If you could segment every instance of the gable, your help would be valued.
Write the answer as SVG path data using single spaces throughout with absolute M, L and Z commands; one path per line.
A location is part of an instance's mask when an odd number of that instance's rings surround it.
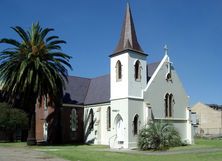
M 179 78 L 173 65 L 171 65 L 171 70 L 172 80 L 167 80 L 166 78 L 168 71 L 168 67 L 167 65 L 169 61 L 169 59 L 168 55 L 165 55 L 161 62 L 159 64 L 154 72 L 150 78 L 144 91 L 144 102 L 149 103 L 153 110 L 155 116 L 156 116 L 160 118 L 164 118 L 165 116 L 164 110 L 165 106 L 165 100 L 166 94 L 172 94 L 175 101 L 174 108 L 174 117 L 181 118 L 186 118 L 186 110 L 189 104 L 188 101 L 188 97 L 184 88 L 183 87 L 182 83 Z

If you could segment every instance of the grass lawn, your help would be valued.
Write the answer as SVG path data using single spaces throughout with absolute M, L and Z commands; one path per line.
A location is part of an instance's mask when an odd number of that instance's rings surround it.
M 86 145 L 76 145 L 54 146 L 36 146 L 32 147 L 33 149 L 43 151 L 51 155 L 54 155 L 66 159 L 74 161 L 222 161 L 222 140 L 216 140 L 196 139 L 196 145 L 173 148 L 167 151 L 161 152 L 153 152 L 149 151 L 145 152 L 135 151 L 129 151 L 131 152 L 120 150 L 119 152 L 118 150 L 114 152 L 109 150 L 108 146 Z M 15 146 L 20 147 L 27 148 L 25 144 L 21 143 L 16 143 Z M 0 146 L 13 146 L 12 143 L 0 143 Z

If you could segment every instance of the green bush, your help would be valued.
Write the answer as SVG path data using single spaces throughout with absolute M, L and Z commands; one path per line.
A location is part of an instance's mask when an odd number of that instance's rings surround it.
M 181 138 L 178 132 L 172 124 L 160 122 L 161 121 L 153 121 L 155 122 L 151 122 L 140 131 L 138 138 L 138 147 L 142 150 L 146 150 L 150 149 L 159 150 L 167 149 L 170 147 L 180 146 L 182 144 L 181 139 Z
M 4 103 L 0 103 L 0 130 L 8 135 L 10 141 L 14 141 L 14 136 L 17 130 L 27 129 L 28 127 L 28 118 L 26 113 L 19 109 L 10 107 L 8 104 Z

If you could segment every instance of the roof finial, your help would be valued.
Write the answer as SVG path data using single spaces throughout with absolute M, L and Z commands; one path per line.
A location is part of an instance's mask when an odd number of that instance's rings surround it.
M 168 48 L 166 44 L 164 46 L 164 51 L 165 55 L 168 55 Z

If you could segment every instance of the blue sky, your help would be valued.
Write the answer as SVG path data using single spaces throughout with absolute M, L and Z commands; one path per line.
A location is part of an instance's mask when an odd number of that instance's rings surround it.
M 191 106 L 198 101 L 206 103 L 211 103 L 222 104 L 222 87 L 221 83 L 222 73 L 222 1 L 220 0 L 128 0 L 130 3 L 139 42 L 144 51 L 149 54 L 148 58 L 148 62 L 153 62 L 160 61 L 164 55 L 163 48 L 164 44 L 168 45 L 170 57 L 189 96 Z M 16 38 L 16 34 L 9 28 L 18 25 L 24 28 L 28 29 L 33 22 L 39 21 L 43 27 L 51 27 L 55 29 L 53 34 L 68 42 L 63 47 L 63 51 L 72 56 L 71 63 L 73 67 L 73 71 L 68 72 L 72 75 L 86 77 L 94 77 L 103 75 L 109 73 L 109 56 L 115 48 L 119 39 L 123 19 L 127 0 L 29 0 L 1 0 L 0 5 L 0 37 L 12 38 Z M 0 51 L 4 48 L 0 46 Z

